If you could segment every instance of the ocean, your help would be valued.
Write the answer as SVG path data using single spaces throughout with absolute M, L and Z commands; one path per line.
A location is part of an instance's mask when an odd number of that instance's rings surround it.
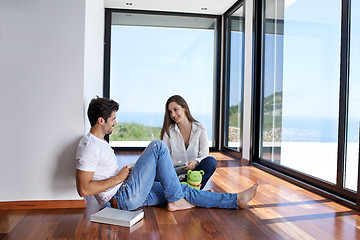
M 338 136 L 338 119 L 318 118 L 307 118 L 283 117 L 282 124 L 282 141 L 287 142 L 297 141 L 304 142 L 337 142 Z M 133 122 L 155 127 L 162 127 L 164 115 L 164 113 L 149 113 L 117 112 L 117 122 L 126 122 L 130 123 Z M 212 128 L 213 123 L 212 114 L 193 114 L 194 118 L 206 127 L 208 134 L 208 139 L 212 141 L 213 126 Z M 349 128 L 348 135 L 348 142 L 359 142 L 359 130 L 360 124 L 358 119 L 350 119 L 348 127 Z
M 322 118 L 305 118 L 287 117 L 283 117 L 282 122 L 282 141 L 287 142 L 295 141 L 306 142 L 338 142 L 338 119 Z M 359 119 L 350 119 L 348 125 L 348 142 L 357 142 L 359 139 Z

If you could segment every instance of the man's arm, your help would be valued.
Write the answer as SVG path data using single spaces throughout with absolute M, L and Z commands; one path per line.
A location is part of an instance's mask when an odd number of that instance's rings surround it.
M 112 187 L 120 183 L 125 181 L 128 177 L 130 173 L 130 168 L 127 168 L 127 166 L 124 166 L 119 172 L 117 175 L 108 179 L 96 181 L 93 180 L 94 174 L 94 172 L 89 172 L 76 169 L 76 180 L 77 190 L 78 192 L 81 197 L 93 195 L 103 192 Z

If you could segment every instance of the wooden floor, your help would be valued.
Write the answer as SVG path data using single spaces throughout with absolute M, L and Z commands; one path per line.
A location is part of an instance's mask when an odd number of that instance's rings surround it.
M 347 239 L 345 240 L 360 239 L 360 219 L 359 212 L 350 209 L 277 178 L 254 167 L 240 166 L 239 161 L 218 153 L 213 154 L 218 160 L 218 168 L 206 188 L 219 192 L 236 192 L 244 190 L 257 181 L 261 182 L 257 194 L 246 210 L 231 210 L 198 208 L 177 212 L 169 212 L 163 207 L 144 207 L 145 218 L 131 228 L 121 227 L 89 222 L 89 216 L 98 210 L 93 205 L 85 209 L 14 210 L 0 210 L 0 239 L 130 239 L 243 239 Z

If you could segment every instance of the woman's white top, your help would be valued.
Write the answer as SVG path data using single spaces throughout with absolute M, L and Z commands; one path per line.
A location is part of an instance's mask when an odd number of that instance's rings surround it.
M 207 133 L 206 128 L 199 123 L 193 122 L 190 136 L 188 148 L 186 149 L 184 140 L 180 132 L 178 125 L 174 124 L 169 127 L 169 132 L 170 136 L 168 136 L 166 132 L 164 133 L 163 140 L 170 152 L 171 157 L 174 164 L 186 164 L 192 160 L 196 160 L 200 162 L 205 158 L 209 156 L 208 136 Z

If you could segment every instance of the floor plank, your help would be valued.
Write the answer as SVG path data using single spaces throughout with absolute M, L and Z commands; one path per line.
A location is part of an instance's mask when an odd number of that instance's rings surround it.
M 252 166 L 242 166 L 238 160 L 220 153 L 212 153 L 218 161 L 218 168 L 205 189 L 211 189 L 217 192 L 236 192 L 244 190 L 256 182 L 260 183 L 258 193 L 245 210 L 233 210 L 194 208 L 189 210 L 174 212 L 168 212 L 165 207 L 144 207 L 145 218 L 130 228 L 90 222 L 90 215 L 99 210 L 99 206 L 90 200 L 87 209 L 14 209 L 0 210 L 0 240 L 7 239 L 106 239 L 221 239 L 264 239 L 268 240 L 289 239 L 360 239 L 360 217 L 358 212 L 285 181 Z M 125 154 L 119 158 L 130 162 L 136 159 L 136 154 Z

